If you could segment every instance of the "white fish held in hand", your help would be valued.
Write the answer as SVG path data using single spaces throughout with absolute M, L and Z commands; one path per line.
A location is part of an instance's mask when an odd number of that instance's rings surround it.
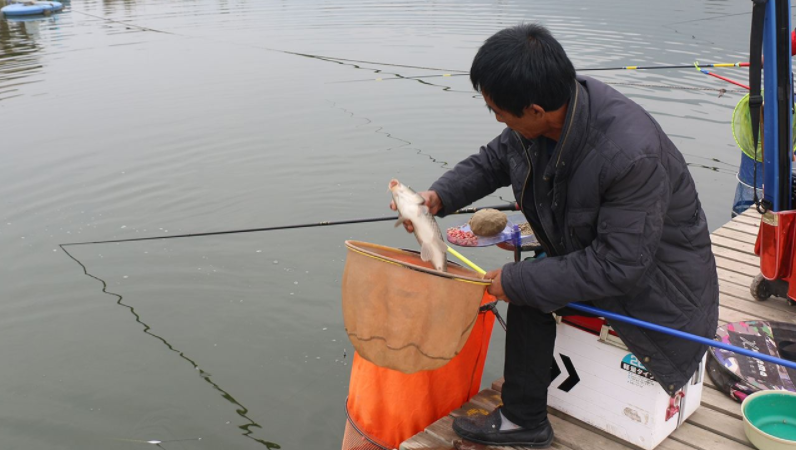
M 421 259 L 426 262 L 431 261 L 432 266 L 438 271 L 447 272 L 447 261 L 446 256 L 447 246 L 444 241 L 442 234 L 434 218 L 425 204 L 425 199 L 410 188 L 402 184 L 397 179 L 392 179 L 388 185 L 399 214 L 399 218 L 395 225 L 397 227 L 407 220 L 411 222 L 414 228 L 414 234 L 421 247 Z

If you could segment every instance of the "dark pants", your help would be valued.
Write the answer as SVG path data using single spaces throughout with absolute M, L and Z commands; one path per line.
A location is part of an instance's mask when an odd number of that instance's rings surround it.
M 509 304 L 507 318 L 506 343 L 504 370 L 504 383 L 502 388 L 503 414 L 512 422 L 522 427 L 534 428 L 547 417 L 547 394 L 551 379 L 551 370 L 556 333 L 556 324 L 552 315 L 531 307 Z M 555 312 L 560 316 L 577 315 L 587 315 L 567 308 Z

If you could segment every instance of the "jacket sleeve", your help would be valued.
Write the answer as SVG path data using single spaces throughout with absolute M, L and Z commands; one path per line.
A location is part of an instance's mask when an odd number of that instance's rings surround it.
M 503 133 L 486 145 L 481 147 L 479 153 L 472 155 L 458 164 L 433 183 L 430 189 L 438 194 L 444 208 L 437 214 L 442 217 L 490 194 L 499 188 L 510 185 L 510 178 L 509 169 L 506 162 L 506 155 L 509 150 L 509 141 L 514 138 L 508 127 Z
M 664 221 L 671 194 L 667 172 L 655 157 L 643 157 L 612 173 L 610 167 L 605 178 L 609 182 L 600 204 L 597 219 L 597 236 L 587 248 L 566 255 L 506 264 L 503 268 L 501 276 L 502 287 L 512 303 L 532 306 L 549 313 L 573 301 L 590 301 L 626 295 L 634 291 L 645 272 L 652 265 L 656 251 L 661 239 Z

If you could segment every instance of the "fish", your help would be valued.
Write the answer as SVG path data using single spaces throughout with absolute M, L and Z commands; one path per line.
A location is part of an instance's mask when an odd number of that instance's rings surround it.
M 414 234 L 421 247 L 421 258 L 425 263 L 430 261 L 435 270 L 447 273 L 447 260 L 446 256 L 447 246 L 444 241 L 442 234 L 435 219 L 425 204 L 425 199 L 417 193 L 397 180 L 392 178 L 388 187 L 400 216 L 394 226 L 399 227 L 404 221 L 409 220 L 414 228 Z

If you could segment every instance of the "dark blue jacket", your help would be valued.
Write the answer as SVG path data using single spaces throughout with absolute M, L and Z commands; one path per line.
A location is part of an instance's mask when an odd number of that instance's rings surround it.
M 713 339 L 718 321 L 718 280 L 706 219 L 685 159 L 657 123 L 643 108 L 607 85 L 589 77 L 577 77 L 561 136 L 551 156 L 546 150 L 545 137 L 529 142 L 507 127 L 498 137 L 442 176 L 430 189 L 436 191 L 444 206 L 441 216 L 474 202 L 501 187 L 511 186 L 518 202 L 550 257 L 504 265 L 501 285 L 512 302 L 552 312 L 573 301 L 589 301 L 606 310 Z M 705 346 L 621 323 L 610 324 L 671 396 L 689 380 L 705 352 Z

